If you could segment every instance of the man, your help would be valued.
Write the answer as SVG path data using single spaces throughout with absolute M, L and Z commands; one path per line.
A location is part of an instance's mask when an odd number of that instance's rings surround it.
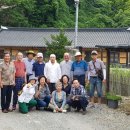
M 78 109 L 75 111 L 79 112 L 81 108 L 83 111 L 83 113 L 81 114 L 85 115 L 86 113 L 86 108 L 88 104 L 87 97 L 85 89 L 82 85 L 80 85 L 79 81 L 76 79 L 74 79 L 73 82 L 70 94 L 70 100 L 67 101 L 67 103 L 69 106 L 73 106 L 71 107 Z
M 16 56 L 16 61 L 14 61 L 15 69 L 16 69 L 15 76 L 15 83 L 16 83 L 14 88 L 13 89 L 13 104 L 12 109 L 15 110 L 16 109 L 16 105 L 18 100 L 18 92 L 21 90 L 24 83 L 27 82 L 26 79 L 26 70 L 25 63 L 21 60 L 23 60 L 23 54 L 20 52 L 18 52 Z
M 71 70 L 73 74 L 73 80 L 74 78 L 78 79 L 78 80 L 82 86 L 83 85 L 85 88 L 85 80 L 87 77 L 87 64 L 83 59 L 82 61 L 82 56 L 80 52 L 76 52 L 75 56 L 76 60 L 77 61 L 74 61 L 72 65 Z
M 43 54 L 41 53 L 37 53 L 37 60 L 33 65 L 33 69 L 32 69 L 34 73 L 35 77 L 39 78 L 37 77 L 44 75 L 44 69 L 45 63 L 43 61 Z
M 102 104 L 101 103 L 102 91 L 102 82 L 105 83 L 106 81 L 106 68 L 104 64 L 101 60 L 97 59 L 98 55 L 98 52 L 94 50 L 94 51 L 91 52 L 92 61 L 89 62 L 88 69 L 88 83 L 90 83 L 90 90 L 91 104 L 92 102 L 91 106 L 94 107 L 94 95 L 95 89 L 97 90 L 98 98 L 98 105 Z M 100 70 L 104 71 L 103 72 L 103 80 L 99 78 L 101 77 L 98 76 L 98 72 L 96 72 Z
M 50 57 L 50 61 L 49 62 L 45 64 L 44 73 L 44 74 L 47 79 L 48 84 L 49 82 L 49 87 L 51 94 L 56 88 L 55 87 L 55 83 L 59 82 L 57 81 L 60 80 L 61 76 L 61 71 L 59 63 L 57 63 L 56 59 L 56 55 L 55 54 L 51 54 Z
M 4 55 L 4 60 L 0 65 L 0 79 L 1 95 L 1 105 L 2 111 L 3 113 L 7 113 L 12 111 L 13 110 L 9 109 L 11 100 L 12 92 L 12 88 L 14 87 L 15 83 L 15 68 L 14 63 L 10 61 L 10 54 L 9 52 L 5 52 Z
M 24 62 L 26 67 L 26 71 L 27 83 L 28 81 L 30 76 L 33 75 L 33 70 L 32 72 L 33 65 L 35 61 L 34 58 L 35 54 L 33 50 L 32 52 L 31 50 L 27 52 L 27 57 L 23 59 Z
M 71 72 L 72 60 L 71 62 L 69 53 L 64 53 L 64 60 L 60 63 L 61 73 L 62 77 L 63 75 L 67 75 L 69 78 L 71 82 Z

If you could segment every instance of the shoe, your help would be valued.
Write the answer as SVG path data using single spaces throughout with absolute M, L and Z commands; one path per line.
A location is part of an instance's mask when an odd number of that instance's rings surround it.
M 73 112 L 79 112 L 81 110 L 78 109 Z
M 62 110 L 63 113 L 66 113 L 68 111 L 66 110 Z
M 94 104 L 90 104 L 86 107 L 89 108 L 95 108 L 95 105 Z
M 8 112 L 12 112 L 13 110 L 14 109 L 9 109 L 11 108 L 7 109 Z
M 1 111 L 4 113 L 8 113 L 9 112 L 5 109 Z
M 53 113 L 57 113 L 57 112 L 54 108 Z
M 66 110 L 69 112 L 71 112 L 71 107 L 70 107 Z
M 12 106 L 12 110 L 16 110 L 16 106 Z
M 83 110 L 82 115 L 86 115 L 87 111 L 84 111 Z

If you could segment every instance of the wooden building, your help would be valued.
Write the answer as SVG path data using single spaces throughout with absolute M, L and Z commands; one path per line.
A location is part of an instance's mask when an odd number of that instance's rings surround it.
M 93 28 L 91 29 L 79 29 L 78 36 L 78 46 L 82 52 L 84 57 L 86 61 L 90 61 L 91 59 L 91 51 L 95 49 L 96 50 L 97 50 L 99 54 L 99 58 L 103 60 L 106 64 L 108 58 L 107 53 L 107 49 L 102 47 L 101 48 L 95 47 L 97 45 L 106 46 L 113 46 L 110 50 L 110 63 L 113 64 L 119 64 L 125 67 L 129 67 L 130 63 L 130 54 L 129 50 L 125 49 L 123 51 L 123 49 L 116 51 L 112 48 L 114 47 L 115 49 L 117 45 L 124 46 L 124 48 L 128 48 L 127 47 L 126 45 L 130 43 L 130 34 L 129 30 L 126 29 L 128 28 L 108 29 L 110 28 L 102 29 Z M 58 34 L 60 30 L 58 29 L 46 29 L 28 28 L 10 27 L 6 30 L 1 29 L 0 32 L 0 58 L 2 58 L 3 54 L 3 52 L 7 50 L 11 52 L 12 56 L 13 59 L 18 51 L 22 51 L 25 55 L 26 50 L 33 50 L 37 53 L 39 51 L 44 53 L 45 55 L 46 51 L 46 47 L 44 38 L 45 38 L 49 41 L 51 41 L 51 35 L 53 35 Z M 74 29 L 65 29 L 65 34 L 68 38 L 70 40 L 74 42 L 75 32 L 74 34 Z

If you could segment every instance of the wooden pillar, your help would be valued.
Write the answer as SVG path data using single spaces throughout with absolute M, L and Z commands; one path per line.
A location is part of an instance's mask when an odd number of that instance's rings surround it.
M 101 59 L 103 62 L 103 49 L 101 47 L 100 52 L 101 50 Z
M 106 86 L 107 84 L 106 92 L 109 92 L 109 88 L 110 88 L 109 84 L 110 80 L 110 51 L 111 50 L 107 49 L 107 59 L 106 72 Z
M 128 50 L 126 50 L 126 67 L 130 66 L 128 64 Z

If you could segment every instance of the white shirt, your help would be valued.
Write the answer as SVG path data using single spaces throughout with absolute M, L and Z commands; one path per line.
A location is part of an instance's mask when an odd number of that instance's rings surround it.
M 27 84 L 23 87 L 23 91 L 22 94 L 18 97 L 18 101 L 22 103 L 25 102 L 25 103 L 29 103 L 29 102 L 33 97 L 35 93 L 35 86 L 30 85 L 30 87 L 26 87 L 29 85 Z
M 61 77 L 61 71 L 59 63 L 55 62 L 53 65 L 49 60 L 49 62 L 45 64 L 44 70 L 44 74 L 46 78 L 50 80 L 50 83 L 56 83 Z
M 67 75 L 70 79 L 71 75 L 71 70 L 72 64 L 73 62 L 69 60 L 68 62 L 64 61 L 63 60 L 60 64 L 61 70 L 61 74 L 63 75 Z

